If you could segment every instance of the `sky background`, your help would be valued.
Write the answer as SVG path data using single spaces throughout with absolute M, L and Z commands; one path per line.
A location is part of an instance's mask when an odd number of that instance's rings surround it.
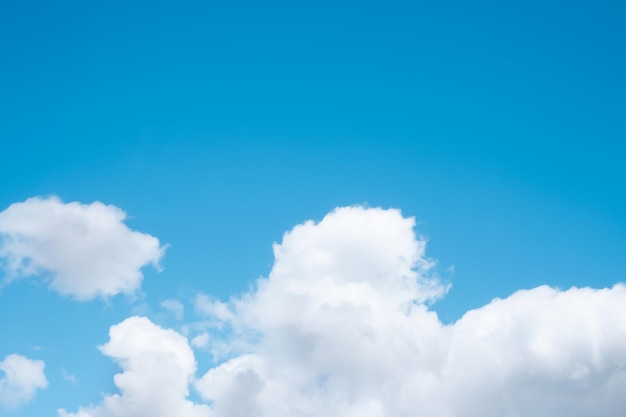
M 436 273 L 452 286 L 448 295 L 431 306 L 444 323 L 453 323 L 467 311 L 543 283 L 563 289 L 575 286 L 607 287 L 626 280 L 626 78 L 626 6 L 620 1 L 430 2 L 389 1 L 329 2 L 153 2 L 59 3 L 7 0 L 0 7 L 0 210 L 31 197 L 56 195 L 64 201 L 111 203 L 128 213 L 127 226 L 170 244 L 161 262 L 162 272 L 147 267 L 141 290 L 133 297 L 120 296 L 83 303 L 52 292 L 40 281 L 23 279 L 0 288 L 0 359 L 13 352 L 45 361 L 49 386 L 23 407 L 2 411 L 8 416 L 55 415 L 57 407 L 72 410 L 100 399 L 101 393 L 115 391 L 112 376 L 119 368 L 95 348 L 107 342 L 108 327 L 138 313 L 165 327 L 182 327 L 160 304 L 165 299 L 180 299 L 190 320 L 192 300 L 199 291 L 224 300 L 248 290 L 257 278 L 267 276 L 273 266 L 272 242 L 280 242 L 284 233 L 308 219 L 319 221 L 336 207 L 354 205 L 400 209 L 404 216 L 416 218 L 416 232 L 427 239 L 426 256 L 437 260 Z M 197 356 L 201 369 L 210 358 Z

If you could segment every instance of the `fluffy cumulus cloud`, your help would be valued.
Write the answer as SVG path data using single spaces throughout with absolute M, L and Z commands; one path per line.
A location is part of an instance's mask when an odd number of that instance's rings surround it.
M 45 277 L 53 290 L 80 300 L 87 300 L 99 296 L 106 297 L 121 293 L 131 293 L 139 288 L 143 277 L 141 268 L 149 264 L 157 266 L 164 252 L 163 248 L 155 237 L 129 229 L 124 223 L 126 213 L 117 207 L 100 203 L 82 204 L 77 202 L 65 203 L 56 197 L 48 198 L 36 197 L 10 206 L 0 213 L 0 261 L 8 281 L 27 276 L 39 275 Z
M 124 372 L 114 378 L 121 393 L 106 397 L 102 405 L 61 417 L 125 417 L 145 415 L 232 417 L 325 417 L 331 415 L 353 417 L 442 417 L 587 416 L 592 415 L 621 416 L 626 408 L 626 287 L 619 285 L 605 289 L 573 288 L 565 291 L 544 287 L 521 291 L 467 313 L 454 324 L 443 324 L 428 305 L 448 291 L 431 272 L 433 262 L 425 257 L 425 241 L 413 234 L 414 221 L 403 217 L 399 211 L 350 207 L 335 210 L 318 223 L 308 222 L 294 228 L 274 247 L 275 263 L 268 277 L 259 280 L 253 291 L 225 302 L 202 296 L 195 301 L 197 310 L 207 315 L 206 326 L 193 344 L 208 348 L 218 343 L 222 361 L 192 383 L 206 405 L 193 404 L 186 398 L 196 364 L 186 340 L 176 333 L 158 328 L 145 319 L 133 318 L 111 329 L 111 341 L 102 351 L 118 360 Z
M 138 417 L 142 416 L 161 417 L 205 417 L 210 415 L 208 406 L 195 404 L 186 399 L 189 393 L 189 384 L 194 377 L 196 366 L 194 355 L 185 337 L 174 331 L 161 328 L 144 317 L 132 317 L 110 328 L 110 341 L 100 348 L 102 353 L 110 357 L 118 363 L 123 372 L 115 375 L 114 382 L 120 393 L 106 396 L 100 405 L 81 408 L 75 413 L 69 413 L 63 409 L 58 412 L 61 417 Z
M 35 395 L 37 390 L 47 388 L 48 382 L 44 373 L 45 363 L 40 360 L 32 360 L 17 354 L 12 354 L 5 357 L 0 363 L 0 405 L 6 408 L 11 408 L 19 406 L 31 400 Z

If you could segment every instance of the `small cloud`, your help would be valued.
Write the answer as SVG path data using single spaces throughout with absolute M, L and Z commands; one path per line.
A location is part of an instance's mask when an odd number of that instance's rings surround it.
M 114 381 L 121 394 L 106 395 L 100 405 L 82 407 L 74 414 L 62 409 L 57 413 L 61 417 L 133 417 L 141 416 L 164 417 L 213 417 L 208 405 L 195 403 L 187 399 L 190 385 L 196 370 L 196 360 L 186 338 L 175 331 L 162 328 L 143 317 L 131 317 L 109 329 L 110 341 L 100 348 L 103 354 L 113 359 L 123 371 L 115 376 Z
M 32 360 L 21 355 L 17 354 L 12 354 L 5 357 L 0 363 L 0 370 L 5 374 L 0 379 L 0 405 L 9 408 L 15 408 L 31 400 L 35 396 L 37 389 L 44 389 L 49 385 L 44 372 L 45 365 L 42 360 Z
M 205 294 L 199 293 L 194 300 L 194 306 L 197 313 L 212 319 L 219 323 L 224 322 L 232 321 L 232 313 L 229 308 L 229 305 Z
M 182 320 L 184 315 L 184 306 L 179 300 L 170 299 L 161 301 L 160 306 L 173 314 L 176 320 Z
M 203 333 L 199 335 L 194 337 L 191 341 L 191 346 L 192 346 L 196 348 L 204 348 L 208 346 L 209 342 L 209 334 L 207 333 Z
M 118 207 L 97 202 L 86 204 L 75 202 L 65 203 L 56 197 L 47 198 L 35 197 L 20 203 L 13 204 L 0 213 L 0 264 L 7 276 L 4 282 L 31 276 L 42 276 L 53 290 L 81 301 L 89 300 L 99 296 L 105 298 L 122 293 L 132 295 L 139 289 L 143 276 L 141 269 L 150 264 L 158 268 L 166 247 L 160 245 L 159 240 L 151 235 L 131 230 L 124 223 L 127 214 Z

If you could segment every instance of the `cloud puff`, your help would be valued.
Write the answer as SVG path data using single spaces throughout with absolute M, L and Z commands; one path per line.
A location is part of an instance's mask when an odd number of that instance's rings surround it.
M 142 278 L 141 268 L 149 264 L 157 266 L 164 252 L 164 248 L 155 237 L 129 229 L 124 223 L 126 213 L 117 207 L 100 203 L 84 204 L 76 202 L 64 203 L 56 197 L 48 198 L 35 197 L 12 205 L 0 213 L 0 260 L 9 280 L 32 275 L 45 275 L 52 289 L 62 294 L 69 295 L 79 300 L 88 300 L 98 296 L 107 297 L 122 293 L 131 293 L 139 288 Z
M 195 404 L 185 398 L 189 395 L 188 385 L 193 379 L 196 368 L 195 358 L 186 338 L 174 331 L 164 329 L 154 324 L 145 317 L 130 317 L 121 323 L 110 328 L 110 341 L 100 348 L 102 353 L 114 359 L 122 369 L 122 373 L 115 375 L 114 382 L 120 393 L 105 396 L 100 405 L 82 408 L 76 413 L 69 413 L 64 410 L 59 410 L 60 417 L 135 417 L 140 416 L 163 417 L 210 417 L 208 406 Z
M 48 386 L 48 382 L 44 373 L 45 363 L 40 360 L 32 360 L 17 354 L 12 354 L 5 357 L 3 361 L 0 361 L 0 370 L 5 374 L 0 379 L 0 405 L 10 408 L 19 406 L 29 401 L 35 396 L 37 389 L 43 389 Z
M 209 317 L 199 340 L 210 352 L 216 343 L 226 359 L 199 378 L 194 385 L 208 405 L 192 405 L 186 399 L 186 387 L 193 375 L 193 355 L 180 335 L 160 329 L 149 337 L 141 335 L 147 350 L 171 340 L 179 340 L 175 351 L 185 352 L 185 360 L 175 360 L 179 354 L 171 353 L 158 359 L 165 369 L 173 368 L 171 405 L 168 415 L 198 415 L 214 417 L 325 417 L 331 415 L 353 417 L 474 417 L 555 416 L 586 417 L 590 415 L 621 416 L 626 408 L 626 287 L 620 284 L 608 289 L 573 288 L 563 292 L 546 286 L 520 291 L 465 314 L 459 321 L 445 326 L 427 306 L 448 290 L 430 271 L 433 263 L 424 256 L 425 242 L 413 234 L 414 221 L 403 217 L 399 211 L 350 207 L 335 210 L 318 223 L 308 222 L 293 229 L 274 247 L 275 263 L 268 277 L 259 280 L 253 291 L 223 303 L 209 297 L 198 297 L 195 308 Z M 122 396 L 108 396 L 100 407 L 70 416 L 77 417 L 122 417 L 153 414 L 164 415 L 138 404 L 168 397 L 161 394 L 164 386 L 148 382 L 170 379 L 151 376 L 152 362 L 142 368 L 131 364 L 145 356 L 135 340 L 140 330 L 123 337 L 112 330 L 110 343 L 118 348 L 102 350 L 108 355 L 118 351 L 131 352 L 125 355 L 114 354 L 125 372 L 115 377 Z M 124 381 L 135 381 L 132 391 Z M 141 327 L 154 327 L 143 319 Z

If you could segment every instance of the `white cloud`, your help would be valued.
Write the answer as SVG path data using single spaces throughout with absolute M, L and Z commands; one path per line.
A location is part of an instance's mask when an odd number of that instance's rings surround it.
M 176 320 L 182 320 L 184 315 L 184 305 L 178 300 L 169 299 L 163 301 L 160 303 L 161 307 L 162 307 L 168 311 L 173 314 Z
M 48 382 L 44 373 L 45 363 L 40 360 L 32 360 L 17 354 L 12 354 L 5 357 L 3 361 L 0 361 L 0 369 L 5 375 L 0 374 L 0 405 L 10 408 L 16 407 L 31 400 L 35 396 L 37 389 L 43 389 L 48 386 Z
M 548 416 L 553 415 L 584 416 L 594 415 L 620 416 L 626 406 L 626 286 L 617 285 L 610 289 L 573 288 L 564 292 L 544 286 L 516 293 L 504 300 L 495 300 L 485 307 L 469 312 L 450 328 L 451 336 L 447 357 L 442 367 L 442 392 L 455 401 L 456 409 L 483 410 L 490 415 Z
M 99 203 L 83 204 L 76 202 L 64 203 L 56 197 L 46 198 L 35 197 L 12 205 L 0 213 L 0 259 L 9 280 L 35 275 L 42 275 L 47 279 L 52 289 L 62 294 L 70 295 L 79 300 L 88 300 L 98 296 L 107 297 L 122 293 L 131 294 L 139 288 L 143 277 L 141 268 L 149 264 L 157 266 L 165 250 L 155 237 L 129 229 L 124 223 L 126 213 L 115 206 Z
M 210 417 L 208 406 L 195 404 L 185 398 L 189 395 L 188 385 L 193 379 L 196 368 L 195 358 L 186 338 L 174 331 L 161 328 L 144 317 L 132 317 L 110 328 L 110 341 L 100 348 L 102 353 L 114 359 L 122 369 L 122 373 L 115 375 L 114 382 L 120 394 L 106 395 L 100 405 L 82 408 L 76 413 L 69 413 L 64 410 L 59 410 L 60 417 L 135 417 L 140 416 L 163 417 Z
M 256 290 L 230 302 L 230 314 L 218 313 L 217 318 L 229 317 L 235 338 L 248 338 L 248 350 L 204 375 L 196 384 L 204 398 L 213 402 L 216 417 L 257 416 L 415 416 L 434 417 L 591 415 L 618 416 L 626 406 L 626 289 L 621 285 L 605 290 L 573 289 L 565 292 L 543 287 L 521 292 L 468 313 L 454 325 L 444 325 L 424 303 L 444 293 L 446 289 L 428 275 L 429 260 L 424 257 L 425 242 L 413 235 L 413 219 L 404 219 L 398 211 L 352 207 L 336 210 L 317 224 L 309 222 L 295 228 L 274 249 L 276 261 L 268 279 L 260 280 Z M 230 407 L 235 397 L 240 410 Z
M 201 334 L 194 337 L 191 341 L 191 346 L 195 347 L 196 348 L 203 348 L 207 346 L 208 346 L 210 338 L 209 334 L 205 332 Z
M 141 330 L 111 331 L 111 342 L 102 351 L 117 359 L 125 372 L 115 377 L 122 396 L 109 396 L 100 407 L 80 411 L 75 417 L 126 417 L 141 415 L 188 415 L 193 409 L 203 416 L 218 417 L 320 417 L 324 416 L 371 417 L 497 417 L 566 415 L 572 417 L 596 415 L 619 417 L 626 408 L 626 286 L 617 285 L 609 289 L 574 288 L 564 291 L 543 287 L 521 291 L 465 314 L 458 322 L 445 326 L 427 304 L 447 291 L 429 271 L 433 263 L 424 256 L 425 242 L 413 235 L 414 220 L 403 218 L 399 211 L 350 207 L 336 210 L 318 223 L 308 222 L 293 229 L 274 247 L 275 265 L 267 278 L 259 280 L 255 289 L 224 304 L 209 297 L 197 297 L 196 308 L 209 316 L 208 337 L 202 335 L 194 343 L 229 347 L 228 360 L 208 371 L 193 384 L 210 406 L 192 405 L 186 398 L 186 388 L 194 372 L 192 352 L 180 334 L 159 329 L 148 336 L 141 336 Z M 167 358 L 145 359 L 145 350 L 169 340 L 179 340 Z M 165 413 L 143 407 L 148 398 L 170 398 Z M 160 395 L 164 385 L 150 382 L 172 380 L 172 396 Z M 160 368 L 152 365 L 161 362 L 168 378 L 160 378 Z M 143 319 L 141 328 L 157 328 Z M 133 364 L 137 360 L 148 361 L 144 368 Z M 147 347 L 137 350 L 138 339 Z M 186 360 L 175 361 L 182 351 Z
M 218 326 L 225 321 L 229 321 L 233 318 L 231 312 L 227 303 L 222 302 L 204 294 L 198 294 L 194 300 L 194 305 L 197 312 L 204 316 L 216 319 L 213 325 Z

